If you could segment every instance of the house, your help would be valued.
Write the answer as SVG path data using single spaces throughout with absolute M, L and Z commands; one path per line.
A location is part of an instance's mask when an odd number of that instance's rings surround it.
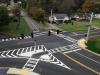
M 52 23 L 61 23 L 68 22 L 70 19 L 67 14 L 54 14 L 51 16 L 49 16 L 49 22 Z
M 78 21 L 86 20 L 89 21 L 91 16 L 91 14 L 89 13 L 80 13 L 72 15 L 72 19 Z

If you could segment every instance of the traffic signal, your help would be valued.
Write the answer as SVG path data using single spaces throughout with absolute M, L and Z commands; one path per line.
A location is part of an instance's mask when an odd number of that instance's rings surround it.
M 21 38 L 24 39 L 24 34 L 21 34 Z
M 57 30 L 57 34 L 59 34 L 59 32 L 61 31 Z
M 86 37 L 87 37 L 87 34 L 83 35 Z
M 51 31 L 48 31 L 48 36 L 50 36 L 51 35 Z
M 33 39 L 34 37 L 34 33 L 32 31 L 31 36 Z

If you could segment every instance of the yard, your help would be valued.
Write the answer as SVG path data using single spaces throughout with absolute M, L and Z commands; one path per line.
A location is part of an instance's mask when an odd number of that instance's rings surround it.
M 95 37 L 91 37 L 88 42 L 87 45 L 89 47 L 86 47 L 90 50 L 100 54 L 100 36 L 93 36 Z
M 73 21 L 73 26 L 72 23 L 65 24 L 67 23 L 56 25 L 58 24 L 54 24 L 55 26 L 65 31 L 74 32 L 78 32 L 76 31 L 81 32 L 86 32 L 88 27 L 89 23 L 88 21 Z M 93 26 L 97 28 L 100 28 L 100 20 L 98 20 L 94 19 L 92 23 L 92 27 Z
M 95 19 L 94 18 L 93 23 L 92 25 L 96 27 L 100 28 L 100 18 L 99 20 Z
M 15 36 L 20 36 L 20 34 L 30 35 L 28 34 L 30 34 L 32 30 L 29 28 L 27 24 L 23 18 L 21 18 L 20 21 L 20 25 L 18 29 L 16 29 L 16 23 L 13 22 L 13 21 L 8 25 L 10 26 L 4 26 L 0 28 L 0 32 L 6 35 Z

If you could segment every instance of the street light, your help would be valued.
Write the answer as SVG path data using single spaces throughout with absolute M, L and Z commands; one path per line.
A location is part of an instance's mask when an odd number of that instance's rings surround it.
M 90 20 L 88 30 L 86 39 L 88 42 L 89 37 L 92 24 L 93 16 L 93 11 L 90 18 Z

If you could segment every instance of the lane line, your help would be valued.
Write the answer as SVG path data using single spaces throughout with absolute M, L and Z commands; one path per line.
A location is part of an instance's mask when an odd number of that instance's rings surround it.
M 86 56 L 78 52 L 74 52 L 81 56 L 86 58 L 100 65 L 100 62 L 97 61 Z
M 92 51 L 87 49 L 82 49 L 89 52 L 89 53 L 93 53 L 92 54 L 100 57 L 100 54 L 98 54 Z
M 83 64 L 69 56 L 68 55 L 61 52 L 59 52 L 68 58 L 81 66 L 85 68 L 98 75 L 100 75 L 100 72 L 97 71 Z

